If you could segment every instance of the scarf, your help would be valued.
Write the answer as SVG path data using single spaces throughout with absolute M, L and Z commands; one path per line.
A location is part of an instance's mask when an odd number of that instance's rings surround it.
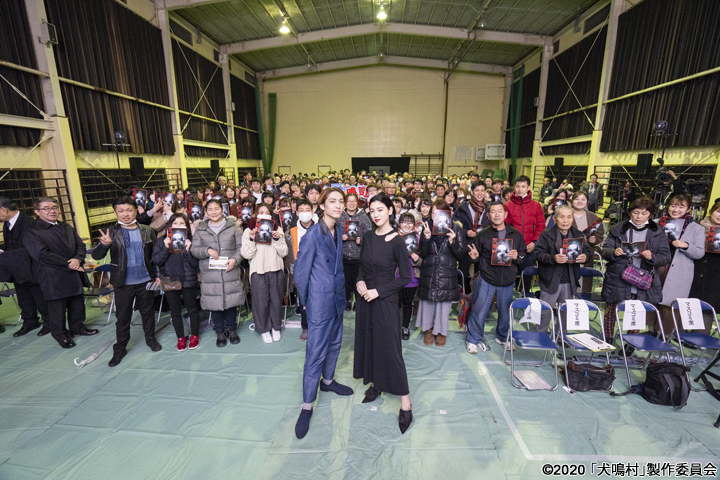
M 476 226 L 480 223 L 482 215 L 485 209 L 485 204 L 481 201 L 477 201 L 474 196 L 471 196 L 469 204 L 475 213 L 473 224 Z

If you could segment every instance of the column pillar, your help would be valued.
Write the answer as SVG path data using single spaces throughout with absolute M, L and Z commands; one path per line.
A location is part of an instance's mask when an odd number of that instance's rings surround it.
M 538 98 L 538 103 L 536 119 L 535 138 L 533 144 L 533 148 L 531 170 L 531 176 L 533 178 L 536 166 L 542 165 L 541 143 L 542 139 L 542 120 L 544 117 L 544 111 L 547 87 L 549 65 L 553 52 L 552 38 L 547 40 L 546 44 L 543 48 L 541 63 L 540 82 Z
M 223 84 L 225 97 L 226 117 L 226 121 L 229 125 L 227 128 L 227 136 L 230 149 L 228 153 L 229 157 L 226 162 L 226 168 L 232 168 L 236 184 L 239 184 L 237 164 L 237 152 L 234 131 L 234 122 L 233 115 L 229 57 L 226 52 L 226 46 L 220 46 L 219 58 L 222 71 Z

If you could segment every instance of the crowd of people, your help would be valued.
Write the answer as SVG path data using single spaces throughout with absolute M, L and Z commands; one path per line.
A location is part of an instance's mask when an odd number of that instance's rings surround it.
M 255 178 L 249 172 L 239 184 L 222 177 L 204 187 L 166 192 L 133 188 L 112 203 L 117 223 L 99 232 L 91 253 L 72 226 L 59 220 L 58 200 L 42 196 L 33 203 L 34 218 L 20 212 L 11 198 L 0 197 L 0 221 L 4 221 L 0 281 L 14 283 L 23 323 L 13 335 L 19 337 L 39 328 L 38 336 L 50 333 L 62 348 L 73 348 L 76 337 L 96 335 L 99 331 L 85 326 L 84 294 L 89 284 L 90 260 L 108 264 L 116 309 L 116 340 L 109 366 L 118 366 L 127 352 L 133 310 L 140 311 L 146 345 L 154 352 L 163 348 L 155 337 L 155 298 L 158 287 L 165 296 L 177 338 L 176 351 L 194 350 L 200 344 L 200 310 L 209 312 L 219 349 L 238 342 L 238 308 L 249 302 L 256 333 L 268 344 L 281 341 L 283 305 L 296 305 L 301 322 L 300 340 L 307 342 L 303 379 L 303 404 L 295 430 L 299 439 L 306 435 L 318 391 L 350 396 L 354 391 L 333 379 L 341 344 L 344 312 L 355 311 L 354 377 L 369 385 L 363 402 L 372 402 L 383 393 L 401 396 L 399 427 L 404 434 L 413 418 L 401 342 L 409 340 L 412 316 L 426 346 L 444 347 L 452 308 L 464 291 L 471 296 L 473 307 L 467 319 L 466 351 L 471 354 L 491 349 L 484 326 L 495 303 L 498 314 L 493 340 L 504 349 L 514 348 L 508 340 L 510 304 L 515 294 L 538 297 L 554 307 L 593 288 L 592 279 L 580 277 L 580 268 L 606 262 L 601 294 L 606 303 L 604 323 L 606 338 L 615 338 L 615 304 L 634 298 L 658 305 L 661 318 L 647 318 L 651 333 L 662 328 L 667 336 L 673 328 L 671 305 L 676 298 L 696 297 L 720 309 L 717 274 L 720 260 L 720 201 L 711 205 L 707 217 L 697 224 L 690 215 L 691 199 L 683 193 L 672 194 L 657 220 L 655 201 L 640 195 L 627 204 L 628 219 L 609 226 L 599 215 L 606 194 L 594 173 L 576 191 L 568 181 L 546 178 L 535 201 L 528 176 L 515 177 L 512 187 L 507 180 L 477 175 L 412 177 L 408 174 L 389 175 L 345 170 L 324 176 L 278 175 Z M 649 289 L 640 288 L 622 279 L 629 264 L 653 274 Z M 550 315 L 543 315 L 537 329 L 546 332 L 550 325 Z M 530 266 L 538 266 L 537 276 L 520 276 Z M 183 306 L 189 318 L 189 332 L 184 328 Z

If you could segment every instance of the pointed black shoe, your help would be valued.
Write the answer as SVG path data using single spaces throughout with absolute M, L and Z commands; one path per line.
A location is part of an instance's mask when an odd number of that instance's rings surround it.
M 309 410 L 301 409 L 301 412 L 295 426 L 295 434 L 298 439 L 302 439 L 306 435 L 309 430 L 310 419 L 312 415 L 313 411 L 312 409 Z
M 340 384 L 333 379 L 329 385 L 327 385 L 321 381 L 320 384 L 320 390 L 324 392 L 332 392 L 338 395 L 343 396 L 348 396 L 353 395 L 354 391 L 350 387 Z
M 61 347 L 65 349 L 67 349 L 75 347 L 76 345 L 69 336 L 58 342 Z
M 37 336 L 44 336 L 50 333 L 50 327 L 43 323 L 42 326 L 42 327 L 38 333 L 37 332 Z
M 366 390 L 364 400 L 363 398 L 362 403 L 369 403 L 375 401 L 381 394 L 382 393 L 373 386 L 375 385 L 372 385 Z
M 402 435 L 408 429 L 412 421 L 413 416 L 412 415 L 412 410 L 406 410 L 400 409 L 399 416 L 399 427 Z
M 73 337 L 84 336 L 90 336 L 95 335 L 99 333 L 99 329 L 89 329 L 85 326 L 83 324 L 78 330 L 77 332 L 73 333 L 72 334 Z
M 0 333 L 1 333 L 5 332 L 5 328 L 1 323 L 0 325 Z
M 13 337 L 18 337 L 26 335 L 26 334 L 35 329 L 40 327 L 39 323 L 38 325 L 31 327 L 26 327 L 24 324 L 19 330 L 14 333 L 13 332 Z M 3 328 L 2 332 L 3 330 L 4 332 L 4 326 Z

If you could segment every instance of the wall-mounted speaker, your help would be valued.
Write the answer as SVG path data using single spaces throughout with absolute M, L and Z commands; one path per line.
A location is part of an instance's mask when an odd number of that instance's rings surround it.
M 645 153 L 643 154 L 638 154 L 637 158 L 636 173 L 638 176 L 645 175 L 649 175 L 652 162 L 653 158 L 653 153 Z
M 143 157 L 130 157 L 129 160 L 130 167 L 130 171 L 131 175 L 135 180 L 144 179 L 145 174 L 144 163 Z
M 219 175 L 220 169 L 220 161 L 217 159 L 215 159 L 210 161 L 211 165 L 211 169 L 212 175 L 216 177 Z

